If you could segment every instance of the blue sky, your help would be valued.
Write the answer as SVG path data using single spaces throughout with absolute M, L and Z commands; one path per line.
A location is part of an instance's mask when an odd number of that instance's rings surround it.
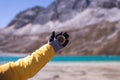
M 11 21 L 16 15 L 17 14 L 21 11 L 25 10 L 29 8 L 31 8 L 35 6 L 41 6 L 46 7 L 51 4 L 54 0 L 0 0 L 0 28 L 4 28 L 5 26 L 11 22 Z

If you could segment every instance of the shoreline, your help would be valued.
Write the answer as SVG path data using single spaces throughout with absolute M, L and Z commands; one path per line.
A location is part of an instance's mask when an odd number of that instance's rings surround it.
M 90 65 L 120 65 L 120 61 L 75 61 L 63 62 L 64 61 L 58 62 L 54 62 L 56 61 L 52 62 L 51 61 L 47 63 L 47 65 L 58 66 L 68 66 L 81 65 L 85 66 Z
M 0 56 L 3 57 L 12 57 L 10 56 L 15 57 L 24 57 L 30 55 L 29 53 L 18 53 L 6 52 L 0 51 Z

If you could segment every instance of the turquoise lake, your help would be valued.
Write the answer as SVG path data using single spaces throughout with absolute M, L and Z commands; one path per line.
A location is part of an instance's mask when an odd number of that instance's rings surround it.
M 80 62 L 89 61 L 87 62 L 92 61 L 120 61 L 120 56 L 55 56 L 52 60 L 51 58 L 51 62 Z M 0 63 L 5 63 L 11 61 L 16 61 L 21 58 L 24 58 L 22 57 L 2 57 L 1 55 L 0 59 Z

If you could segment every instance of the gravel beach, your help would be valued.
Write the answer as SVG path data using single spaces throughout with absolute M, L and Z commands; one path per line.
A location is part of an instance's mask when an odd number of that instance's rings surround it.
M 40 71 L 33 77 L 30 79 L 28 80 L 120 80 L 120 62 L 78 62 L 74 63 L 72 62 L 66 63 L 68 62 L 59 63 L 61 62 L 56 63 L 58 62 L 53 63 L 55 62 L 51 62 L 49 63 Z

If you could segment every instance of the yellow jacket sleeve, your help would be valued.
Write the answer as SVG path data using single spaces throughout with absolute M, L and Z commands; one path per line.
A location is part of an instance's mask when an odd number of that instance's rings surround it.
M 14 62 L 10 62 L 6 64 L 0 66 L 0 80 L 28 80 L 26 79 L 33 77 L 43 66 L 44 68 L 44 66 L 50 59 L 54 57 L 55 53 L 53 47 L 51 45 L 47 44 L 46 44 L 39 49 L 32 53 L 33 54 L 22 59 L 17 60 L 19 61 Z

